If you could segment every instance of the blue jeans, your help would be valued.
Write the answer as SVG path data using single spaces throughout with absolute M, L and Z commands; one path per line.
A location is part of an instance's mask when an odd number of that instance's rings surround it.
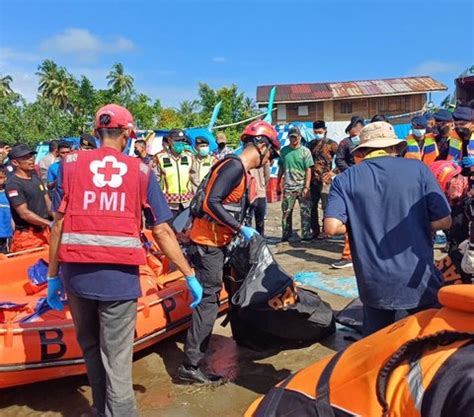
M 83 298 L 68 293 L 69 304 L 75 326 L 77 339 L 83 353 L 93 397 L 93 401 L 99 417 L 133 417 L 138 416 L 132 382 L 132 365 L 133 343 L 136 319 L 136 300 L 122 301 L 101 301 Z

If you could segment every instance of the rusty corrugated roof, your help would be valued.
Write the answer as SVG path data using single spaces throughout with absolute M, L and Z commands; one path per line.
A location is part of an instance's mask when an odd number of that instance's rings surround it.
M 352 97 L 359 98 L 373 96 L 394 95 L 420 93 L 448 90 L 445 85 L 428 76 L 421 76 L 417 77 L 408 77 L 387 79 L 354 81 L 338 82 L 293 84 L 277 85 L 275 102 L 306 101 L 321 101 L 331 99 L 339 99 Z M 263 103 L 267 102 L 270 89 L 274 86 L 257 86 L 257 103 Z

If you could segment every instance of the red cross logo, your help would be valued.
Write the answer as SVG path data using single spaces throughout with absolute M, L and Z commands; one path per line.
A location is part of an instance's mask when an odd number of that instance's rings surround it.
M 113 155 L 109 155 L 100 160 L 95 160 L 90 163 L 90 171 L 94 174 L 93 181 L 96 186 L 100 188 L 107 186 L 114 188 L 117 188 L 121 186 L 123 181 L 123 177 L 127 172 L 128 168 L 126 164 L 118 161 Z
M 118 168 L 114 168 L 114 166 L 112 162 L 108 161 L 109 162 L 106 162 L 104 167 L 97 169 L 97 173 L 104 175 L 104 181 L 109 182 L 107 181 L 111 181 L 113 175 L 120 175 L 120 169 Z

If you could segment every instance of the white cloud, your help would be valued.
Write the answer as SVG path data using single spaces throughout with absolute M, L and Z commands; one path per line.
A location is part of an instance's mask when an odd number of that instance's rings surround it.
M 24 97 L 26 101 L 31 102 L 35 101 L 37 94 L 38 82 L 36 77 L 33 72 L 27 72 L 19 69 L 15 70 L 5 71 L 5 73 L 11 76 L 13 80 L 11 84 L 12 89 L 20 94 Z
M 19 51 L 14 51 L 13 49 L 6 47 L 0 47 L 0 62 L 9 61 L 19 61 L 36 62 L 40 60 L 40 56 L 36 54 L 23 52 Z
M 130 40 L 123 37 L 117 37 L 109 39 L 102 39 L 92 33 L 88 29 L 72 28 L 68 28 L 61 33 L 45 40 L 40 45 L 40 49 L 45 52 L 62 54 L 63 55 L 75 55 L 79 60 L 88 59 L 92 59 L 99 54 L 108 54 L 133 51 L 135 47 L 134 43 Z
M 224 57 L 219 56 L 217 57 L 212 58 L 212 61 L 215 63 L 226 63 L 227 61 L 228 60 Z
M 430 61 L 425 61 L 419 64 L 415 67 L 410 70 L 410 74 L 418 75 L 447 73 L 460 71 L 461 67 L 459 64 L 450 62 L 445 62 L 433 60 L 428 60 Z

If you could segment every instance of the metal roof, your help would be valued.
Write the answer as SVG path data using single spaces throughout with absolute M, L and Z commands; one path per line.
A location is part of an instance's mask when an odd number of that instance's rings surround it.
M 417 77 L 409 77 L 386 79 L 357 81 L 314 83 L 292 84 L 277 85 L 275 102 L 323 101 L 328 100 L 350 98 L 361 98 L 365 97 L 424 93 L 426 92 L 448 90 L 445 85 L 428 76 L 421 76 Z M 273 85 L 257 86 L 257 103 L 267 103 L 269 92 Z

